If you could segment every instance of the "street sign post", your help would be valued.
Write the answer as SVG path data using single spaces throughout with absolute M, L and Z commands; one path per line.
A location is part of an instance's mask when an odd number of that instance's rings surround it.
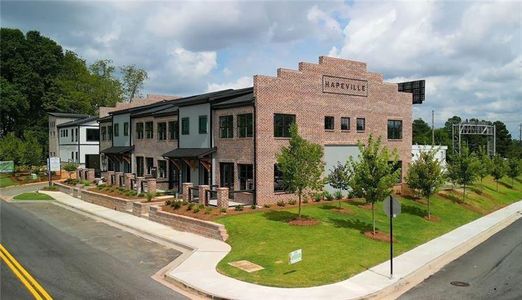
M 383 204 L 383 208 L 386 215 L 389 217 L 390 221 L 390 278 L 393 278 L 393 218 L 397 216 L 401 213 L 401 207 L 400 202 L 391 195 L 385 199 Z
M 49 186 L 53 185 L 52 184 L 52 176 L 51 172 L 55 172 L 60 171 L 60 158 L 58 157 L 49 157 L 48 160 L 48 174 Z
M 302 249 L 298 249 L 298 250 L 293 251 L 289 253 L 289 264 L 293 264 L 298 262 L 302 260 Z

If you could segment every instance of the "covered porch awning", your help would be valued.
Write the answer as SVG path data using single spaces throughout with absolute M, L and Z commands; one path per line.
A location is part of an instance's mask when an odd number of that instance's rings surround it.
M 162 156 L 165 157 L 172 159 L 201 159 L 210 154 L 214 153 L 217 149 L 215 147 L 213 148 L 179 148 L 175 149 L 163 154 Z
M 126 154 L 130 153 L 133 149 L 133 147 L 131 146 L 114 146 L 109 148 L 101 150 L 100 153 L 109 154 Z

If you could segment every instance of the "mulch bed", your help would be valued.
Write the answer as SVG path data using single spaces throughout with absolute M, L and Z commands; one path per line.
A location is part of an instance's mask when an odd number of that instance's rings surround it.
M 370 203 L 368 203 L 366 204 L 358 206 L 363 209 L 370 210 L 372 209 L 372 204 Z
M 432 216 L 428 219 L 428 216 L 426 216 L 423 218 L 427 221 L 432 222 L 440 222 L 440 217 L 434 215 L 430 215 Z
M 295 226 L 312 226 L 317 225 L 321 223 L 319 220 L 307 218 L 299 218 L 289 221 L 289 224 Z
M 346 214 L 350 215 L 354 214 L 353 210 L 349 208 L 345 207 L 340 207 L 342 208 L 336 207 L 331 209 L 333 210 L 332 211 L 342 214 Z
M 367 231 L 363 233 L 366 237 L 375 240 L 385 242 L 390 242 L 390 238 L 389 233 L 378 231 L 377 230 L 374 236 L 373 231 Z M 395 239 L 394 237 L 393 242 L 396 243 L 398 242 L 396 238 Z

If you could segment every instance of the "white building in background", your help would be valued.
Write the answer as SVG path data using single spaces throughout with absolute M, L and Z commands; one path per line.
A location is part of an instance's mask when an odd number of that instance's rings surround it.
M 422 152 L 427 152 L 432 151 L 434 148 L 436 152 L 435 155 L 435 159 L 436 159 L 440 162 L 443 169 L 445 170 L 446 168 L 446 154 L 448 147 L 446 146 L 442 146 L 420 145 L 412 145 L 412 158 L 411 162 L 413 162 L 417 160 Z
M 80 119 L 87 118 L 89 117 L 89 115 L 81 114 L 70 113 L 54 112 L 48 112 L 49 136 L 49 146 L 48 153 L 49 157 L 55 157 L 60 156 L 59 149 L 59 135 L 57 127 L 62 124 Z
M 99 125 L 95 116 L 89 117 L 63 123 L 57 126 L 57 130 L 59 142 L 59 156 L 62 163 L 71 162 L 78 163 L 81 168 L 93 168 L 99 171 Z

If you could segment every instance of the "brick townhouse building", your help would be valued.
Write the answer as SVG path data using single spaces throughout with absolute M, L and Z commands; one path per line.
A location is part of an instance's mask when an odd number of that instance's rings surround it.
M 376 137 L 381 137 L 385 146 L 398 151 L 400 167 L 404 177 L 411 159 L 411 142 L 412 94 L 398 91 L 398 84 L 384 82 L 381 74 L 368 71 L 365 63 L 329 57 L 319 57 L 319 63 L 299 63 L 298 70 L 278 69 L 276 77 L 256 75 L 253 79 L 253 87 L 242 89 L 221 91 L 164 101 L 159 104 L 144 106 L 139 109 L 112 112 L 112 122 L 105 118 L 100 120 L 102 140 L 99 148 L 103 147 L 103 124 L 115 124 L 119 118 L 130 120 L 128 142 L 118 151 L 127 151 L 128 163 L 125 172 L 131 171 L 137 175 L 156 176 L 162 189 L 179 190 L 181 182 L 192 182 L 195 186 L 200 184 L 231 187 L 231 195 L 235 202 L 265 204 L 295 197 L 284 191 L 281 182 L 282 175 L 276 166 L 276 156 L 282 147 L 288 145 L 290 125 L 295 122 L 299 127 L 299 132 L 303 137 L 324 147 L 326 172 L 339 161 L 345 162 L 350 155 L 355 157 L 358 153 L 358 141 L 365 142 L 371 134 Z

